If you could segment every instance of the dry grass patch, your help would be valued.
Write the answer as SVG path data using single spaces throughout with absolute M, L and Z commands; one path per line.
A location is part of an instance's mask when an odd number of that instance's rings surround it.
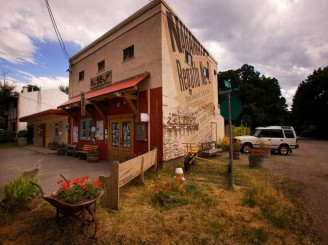
M 97 235 L 97 240 L 89 240 L 84 237 L 76 223 L 69 223 L 64 227 L 59 228 L 55 223 L 55 210 L 49 205 L 43 202 L 34 212 L 12 213 L 6 213 L 5 221 L 1 222 L 0 237 L 4 244 L 164 244 L 320 244 L 309 228 L 311 224 L 300 205 L 301 201 L 295 202 L 298 198 L 293 190 L 299 185 L 276 177 L 271 185 L 271 175 L 262 169 L 253 169 L 243 166 L 235 166 L 235 191 L 230 191 L 227 169 L 222 163 L 227 163 L 227 159 L 217 159 L 220 164 L 198 160 L 196 165 L 192 167 L 189 173 L 185 175 L 186 179 L 183 193 L 172 191 L 168 202 L 161 206 L 153 200 L 158 187 L 158 183 L 174 182 L 174 167 L 158 172 L 148 172 L 145 177 L 145 186 L 135 186 L 131 184 L 122 188 L 120 194 L 119 211 L 109 211 L 98 207 L 99 229 Z

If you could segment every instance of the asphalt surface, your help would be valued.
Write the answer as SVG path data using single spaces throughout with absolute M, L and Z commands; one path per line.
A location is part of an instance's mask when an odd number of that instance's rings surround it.
M 71 156 L 59 155 L 54 151 L 43 148 L 31 146 L 22 146 L 20 147 L 4 148 L 0 149 L 0 187 L 16 178 L 21 174 L 27 171 L 31 171 L 36 168 L 38 168 L 37 178 L 39 179 L 39 183 L 42 187 L 45 193 L 50 193 L 58 189 L 57 180 L 61 179 L 60 174 L 69 179 L 86 176 L 87 175 L 94 179 L 100 176 L 110 176 L 110 162 L 106 161 L 100 161 L 96 163 L 90 163 L 85 160 L 74 158 Z M 2 197 L 0 192 L 0 199 Z

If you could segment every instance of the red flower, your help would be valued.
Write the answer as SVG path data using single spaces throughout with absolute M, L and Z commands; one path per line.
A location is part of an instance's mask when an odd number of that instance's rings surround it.
M 87 188 L 87 185 L 86 184 L 82 184 L 82 188 L 85 189 Z
M 100 186 L 102 184 L 100 180 L 98 179 L 97 179 L 91 184 L 94 186 Z
M 68 186 L 71 184 L 71 180 L 68 179 L 66 182 Z
M 69 189 L 69 186 L 67 184 L 63 183 L 61 184 L 62 188 L 62 189 L 67 190 Z
M 73 182 L 73 184 L 78 184 L 80 181 L 79 177 L 78 179 L 77 177 Z
M 63 184 L 63 180 L 58 180 L 57 183 L 59 186 L 62 182 Z

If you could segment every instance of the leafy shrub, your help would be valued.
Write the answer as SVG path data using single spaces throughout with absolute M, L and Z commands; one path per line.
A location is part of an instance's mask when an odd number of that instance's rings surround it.
M 28 132 L 27 130 L 20 130 L 17 135 L 19 139 L 20 138 L 27 138 Z
M 38 188 L 30 183 L 30 181 L 37 183 L 38 179 L 34 177 L 29 176 L 29 177 L 20 176 L 19 178 L 15 179 L 8 184 L 4 186 L 4 196 L 8 203 L 13 205 L 27 201 L 31 199 L 39 194 L 39 192 Z
M 5 143 L 12 142 L 13 140 L 12 136 L 9 131 L 4 131 L 4 133 L 2 134 L 0 134 L 0 143 Z

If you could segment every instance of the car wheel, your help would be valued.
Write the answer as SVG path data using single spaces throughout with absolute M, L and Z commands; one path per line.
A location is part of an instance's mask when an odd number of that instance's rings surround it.
M 288 155 L 289 151 L 289 149 L 288 145 L 281 145 L 278 149 L 279 154 L 284 155 Z
M 244 153 L 249 153 L 251 148 L 253 148 L 251 144 L 250 143 L 247 143 L 243 144 L 243 149 L 242 149 Z

